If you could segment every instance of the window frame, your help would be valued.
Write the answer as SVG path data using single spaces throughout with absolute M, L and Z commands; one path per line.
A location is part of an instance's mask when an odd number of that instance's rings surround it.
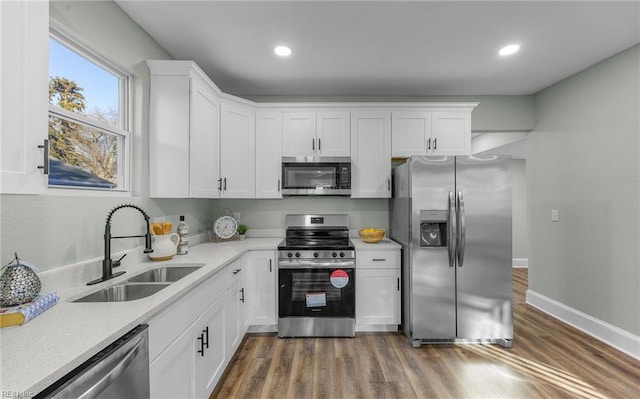
M 62 32 L 60 28 L 49 26 L 49 40 L 53 39 L 61 45 L 100 68 L 115 76 L 118 80 L 118 111 L 120 127 L 115 127 L 94 119 L 89 118 L 82 114 L 69 111 L 49 103 L 48 112 L 48 117 L 61 118 L 88 128 L 100 130 L 116 136 L 119 142 L 118 153 L 118 185 L 111 189 L 95 187 L 82 187 L 47 184 L 50 193 L 71 194 L 77 193 L 82 195 L 92 193 L 103 195 L 118 195 L 131 194 L 132 150 L 132 100 L 133 76 L 96 53 L 86 45 L 81 43 L 70 34 Z

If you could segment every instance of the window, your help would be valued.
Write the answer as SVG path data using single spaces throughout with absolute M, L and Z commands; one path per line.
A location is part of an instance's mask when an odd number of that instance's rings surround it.
M 55 32 L 51 32 L 49 43 L 49 124 L 48 131 L 50 151 L 49 187 L 79 188 L 118 191 L 128 190 L 129 139 L 128 124 L 128 107 L 129 77 L 93 54 Z

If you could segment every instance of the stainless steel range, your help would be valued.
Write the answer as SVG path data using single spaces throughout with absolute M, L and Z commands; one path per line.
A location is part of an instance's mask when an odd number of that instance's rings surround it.
M 353 337 L 355 333 L 355 248 L 349 238 L 349 215 L 311 215 L 293 214 L 286 216 L 286 237 L 278 247 L 278 272 L 279 304 L 278 337 Z

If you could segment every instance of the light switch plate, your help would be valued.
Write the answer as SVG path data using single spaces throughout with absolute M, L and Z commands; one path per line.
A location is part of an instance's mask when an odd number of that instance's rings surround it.
M 551 212 L 551 220 L 554 222 L 559 222 L 559 211 L 556 209 L 552 209 Z

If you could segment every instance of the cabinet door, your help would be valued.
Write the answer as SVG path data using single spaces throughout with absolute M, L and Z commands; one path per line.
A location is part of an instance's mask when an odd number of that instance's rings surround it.
M 356 277 L 357 281 L 356 302 L 356 324 L 361 325 L 389 325 L 400 324 L 400 269 L 357 269 Z
M 275 255 L 273 251 L 253 251 L 249 253 L 249 263 L 246 276 L 247 280 L 246 301 L 246 306 L 248 310 L 249 325 L 256 326 L 276 326 L 276 272 Z
M 194 340 L 196 370 L 195 379 L 195 389 L 197 398 L 207 398 L 214 389 L 216 384 L 224 372 L 226 364 L 233 352 L 227 352 L 225 337 L 225 299 L 222 297 L 207 309 L 197 324 L 199 330 L 195 332 Z
M 333 157 L 342 156 L 351 156 L 350 145 L 350 125 L 349 112 L 317 112 L 317 126 L 316 133 L 317 137 L 316 146 L 316 155 L 321 156 L 329 156 Z
M 220 194 L 218 182 L 220 167 L 220 126 L 219 122 L 220 106 L 215 94 L 198 79 L 191 77 L 191 95 L 189 152 L 190 174 L 189 178 L 190 198 L 219 198 Z
M 282 198 L 281 190 L 282 125 L 282 112 L 275 112 L 260 111 L 256 113 L 256 149 L 255 153 L 256 161 L 255 173 L 256 179 L 256 198 Z
M 433 149 L 432 154 L 437 155 L 469 155 L 471 152 L 471 130 L 470 123 L 471 117 L 470 112 L 433 112 L 432 127 L 432 147 Z
M 314 156 L 316 147 L 316 112 L 288 112 L 283 114 L 283 133 L 282 142 L 283 156 Z
M 226 346 L 230 353 L 234 353 L 238 347 L 244 335 L 243 326 L 245 325 L 246 315 L 244 303 L 244 288 L 239 278 L 230 287 L 226 295 L 226 309 L 227 307 L 225 324 Z
M 177 339 L 159 356 L 150 364 L 150 396 L 154 399 L 168 399 L 183 398 L 187 399 L 196 398 L 194 378 L 195 372 L 195 354 L 194 334 L 197 330 L 193 327 L 186 331 Z
M 432 117 L 431 112 L 423 111 L 394 111 L 392 114 L 392 157 L 409 157 L 413 155 L 426 155 L 428 152 L 428 143 L 430 144 L 432 124 Z
M 255 122 L 254 111 L 247 106 L 223 102 L 221 106 L 221 144 L 220 155 L 221 163 L 222 193 L 221 197 L 228 198 L 255 198 Z
M 352 198 L 391 198 L 391 116 L 390 112 L 378 111 L 351 112 L 352 184 Z
M 49 13 L 48 2 L 18 1 L 20 2 L 2 1 L 0 5 L 0 35 L 2 54 L 0 59 L 2 72 L 1 76 L 0 143 L 0 193 L 27 194 L 39 194 L 47 191 L 48 178 L 38 166 L 44 165 L 44 150 L 39 148 L 47 137 L 48 42 L 49 38 L 48 25 Z

